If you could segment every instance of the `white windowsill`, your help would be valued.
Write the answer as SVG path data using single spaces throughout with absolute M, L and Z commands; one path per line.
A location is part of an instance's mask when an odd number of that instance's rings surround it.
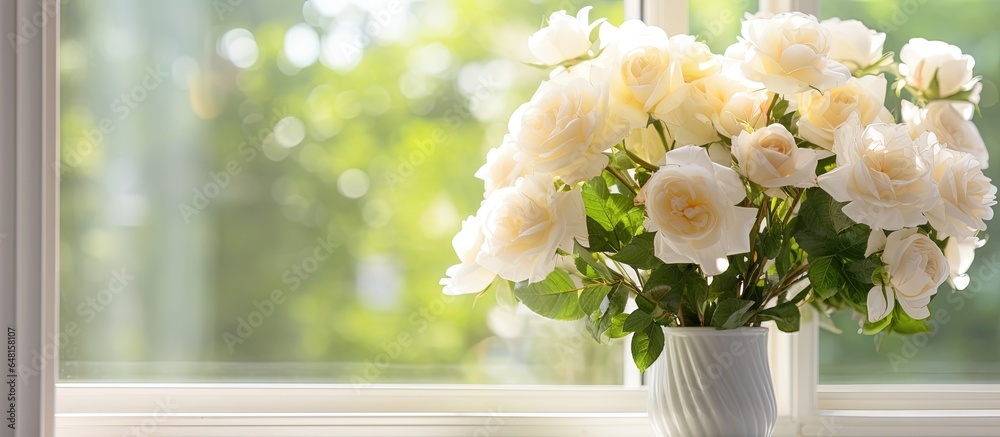
M 80 437 L 122 435 L 146 427 L 147 435 L 170 436 L 256 436 L 285 435 L 308 436 L 448 436 L 547 437 L 578 436 L 653 437 L 646 411 L 646 392 L 644 388 L 598 387 L 380 386 L 358 390 L 350 386 L 325 385 L 244 384 L 65 384 L 58 387 L 56 427 L 61 437 Z M 798 435 L 791 420 L 783 418 L 775 435 L 781 437 Z

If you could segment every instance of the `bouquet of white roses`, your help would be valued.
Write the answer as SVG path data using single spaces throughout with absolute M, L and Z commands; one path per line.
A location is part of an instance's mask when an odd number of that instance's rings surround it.
M 508 134 L 475 175 L 485 181 L 485 200 L 453 241 L 461 263 L 450 268 L 443 282 L 445 294 L 511 290 L 519 302 L 542 316 L 563 320 L 584 319 L 598 342 L 631 334 L 635 364 L 644 371 L 664 347 L 661 326 L 711 326 L 726 330 L 773 320 L 781 331 L 798 330 L 801 306 L 810 303 L 824 311 L 847 308 L 861 314 L 863 333 L 929 331 L 930 303 L 945 280 L 958 290 L 968 284 L 967 270 L 993 209 L 996 189 L 983 173 L 988 157 L 983 141 L 972 121 L 981 88 L 972 57 L 944 42 L 913 39 L 901 49 L 898 63 L 883 47 L 885 36 L 856 21 L 825 20 L 799 13 L 747 16 L 742 25 L 742 37 L 721 56 L 690 35 L 667 36 L 662 29 L 631 20 L 617 27 L 602 20 L 590 23 L 587 7 L 574 17 L 558 11 L 528 42 L 531 52 L 552 75 L 510 118 Z M 904 97 L 898 121 L 884 105 L 889 89 Z M 626 314 L 628 299 L 634 299 L 637 309 Z

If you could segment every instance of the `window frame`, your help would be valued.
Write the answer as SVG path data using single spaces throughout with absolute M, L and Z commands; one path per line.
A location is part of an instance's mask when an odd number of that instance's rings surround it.
M 98 436 L 134 433 L 186 436 L 211 435 L 418 435 L 563 436 L 592 435 L 652 436 L 646 415 L 646 390 L 641 387 L 532 386 L 528 387 L 424 385 L 355 387 L 330 384 L 55 384 L 58 359 L 55 353 L 42 353 L 39 376 L 20 386 L 21 405 L 16 437 L 29 436 Z M 0 273 L 16 272 L 2 277 L 5 302 L 16 301 L 17 313 L 32 316 L 17 319 L 20 350 L 44 351 L 58 341 L 57 285 L 58 215 L 58 152 L 58 0 L 17 0 L 0 3 L 0 27 L 5 35 L 16 30 L 17 23 L 43 11 L 38 35 L 13 54 L 5 47 L 0 68 L 0 95 L 14 98 L 0 100 L 0 167 L 4 189 L 0 190 L 0 232 L 14 229 L 14 245 L 0 245 Z M 818 327 L 813 316 L 797 334 L 770 332 L 771 363 L 779 409 L 777 436 L 946 435 L 987 436 L 1000 427 L 1000 385 L 873 385 L 831 386 L 818 384 Z M 628 18 L 641 17 L 673 34 L 688 30 L 688 0 L 624 0 Z M 771 12 L 797 10 L 818 14 L 820 0 L 760 0 L 760 10 Z

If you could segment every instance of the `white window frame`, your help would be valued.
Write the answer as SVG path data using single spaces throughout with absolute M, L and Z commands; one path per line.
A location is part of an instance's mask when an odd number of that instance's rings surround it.
M 57 356 L 43 351 L 37 375 L 19 386 L 20 407 L 16 434 L 0 428 L 0 437 L 71 436 L 142 435 L 199 436 L 331 435 L 390 436 L 653 436 L 646 415 L 646 390 L 641 387 L 536 387 L 408 385 L 358 388 L 333 384 L 56 384 Z M 18 34 L 18 23 L 40 18 L 36 34 L 15 52 L 5 47 L 0 56 L 0 236 L 14 235 L 0 240 L 0 304 L 16 302 L 19 350 L 41 352 L 58 343 L 57 283 L 58 217 L 58 89 L 58 0 L 5 0 L 0 3 L 0 35 Z M 1000 385 L 888 385 L 818 386 L 817 325 L 806 321 L 797 334 L 771 333 L 771 359 L 779 411 L 777 436 L 994 436 L 1000 427 Z M 640 17 L 673 33 L 688 31 L 688 0 L 625 0 L 628 17 Z M 774 12 L 797 10 L 817 14 L 819 0 L 760 0 L 760 10 Z M 30 367 L 29 353 L 21 353 L 18 360 Z M 0 309 L 0 321 L 13 316 Z

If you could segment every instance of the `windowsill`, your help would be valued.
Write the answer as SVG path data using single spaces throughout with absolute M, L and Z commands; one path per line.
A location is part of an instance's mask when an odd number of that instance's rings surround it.
M 317 436 L 341 435 L 362 436 L 452 436 L 539 437 L 584 436 L 649 437 L 653 436 L 645 410 L 646 392 L 643 388 L 601 387 L 393 386 L 380 386 L 361 389 L 343 385 L 232 384 L 63 384 L 58 387 L 56 424 L 60 436 L 81 437 L 127 434 L 133 428 L 170 436 L 245 436 L 286 435 Z M 996 386 L 877 386 L 862 392 L 855 386 L 822 386 L 819 405 L 826 410 L 797 424 L 788 417 L 779 417 L 775 437 L 808 436 L 995 436 L 1000 424 Z M 845 401 L 855 409 L 827 409 Z M 851 401 L 866 397 L 880 406 Z

